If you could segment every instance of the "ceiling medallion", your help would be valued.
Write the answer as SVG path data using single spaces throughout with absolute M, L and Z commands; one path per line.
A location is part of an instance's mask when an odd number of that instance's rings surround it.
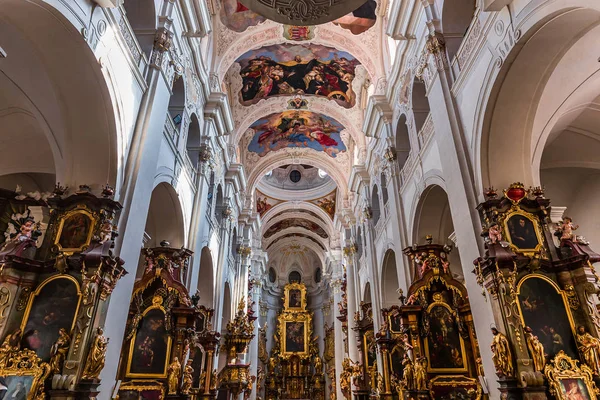
M 317 25 L 332 21 L 354 11 L 366 2 L 366 0 L 239 0 L 242 4 L 251 10 L 267 18 L 283 24 L 296 25 Z

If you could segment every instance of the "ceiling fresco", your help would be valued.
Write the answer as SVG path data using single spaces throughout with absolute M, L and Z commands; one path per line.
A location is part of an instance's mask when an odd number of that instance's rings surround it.
M 267 230 L 264 234 L 264 238 L 268 239 L 270 237 L 286 229 L 291 228 L 298 227 L 303 228 L 315 233 L 321 237 L 325 239 L 329 237 L 323 228 L 318 224 L 309 220 L 302 218 L 292 218 L 283 220 L 276 223 Z
M 282 200 L 275 199 L 268 196 L 264 194 L 258 190 L 256 190 L 256 210 L 261 217 L 274 206 L 283 202 Z
M 325 247 L 320 242 L 313 238 L 307 235 L 299 233 L 289 233 L 291 234 L 287 234 L 283 235 L 276 239 L 268 245 L 266 249 L 268 250 L 270 248 L 276 243 L 286 238 L 293 238 L 291 237 L 300 238 L 304 238 L 309 240 L 317 245 L 325 251 Z
M 279 44 L 248 51 L 235 61 L 241 66 L 242 88 L 240 94 L 240 102 L 244 105 L 251 105 L 265 98 L 282 95 L 313 95 L 325 97 L 334 101 L 346 108 L 350 108 L 355 104 L 356 96 L 352 88 L 356 67 L 361 63 L 349 53 L 321 45 L 315 44 Z
M 329 216 L 333 219 L 335 215 L 336 203 L 336 191 L 334 190 L 333 192 L 321 198 L 309 201 L 314 204 L 315 204 L 325 211 Z
M 356 35 L 363 33 L 376 24 L 376 11 L 377 3 L 373 0 L 369 0 L 353 12 L 346 15 L 333 21 L 334 24 L 338 25 Z
M 229 29 L 236 32 L 244 32 L 248 27 L 257 25 L 267 20 L 266 18 L 250 10 L 237 0 L 223 0 L 221 5 L 220 16 L 221 22 Z
M 345 152 L 347 149 L 341 138 L 340 133 L 344 128 L 341 124 L 332 118 L 319 114 L 307 111 L 298 111 L 291 110 L 272 114 L 260 119 L 250 126 L 254 134 L 248 146 L 248 150 L 262 157 L 273 151 L 285 148 L 310 148 L 317 151 L 322 151 L 334 158 L 340 153 Z
M 321 217 L 312 211 L 304 209 L 288 209 L 278 213 L 272 217 L 273 219 L 283 215 L 283 214 L 294 213 L 304 213 L 309 215 L 319 220 L 320 221 L 325 222 Z

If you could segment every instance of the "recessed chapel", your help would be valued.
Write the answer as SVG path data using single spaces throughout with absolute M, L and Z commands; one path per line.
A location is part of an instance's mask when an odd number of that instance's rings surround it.
M 600 23 L 600 0 L 0 0 L 0 396 L 2 400 L 600 400 Z

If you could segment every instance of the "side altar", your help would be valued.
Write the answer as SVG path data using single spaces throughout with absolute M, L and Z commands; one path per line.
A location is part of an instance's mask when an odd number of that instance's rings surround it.
M 311 399 L 320 400 L 324 399 L 324 381 L 323 362 L 316 343 L 317 337 L 313 337 L 313 313 L 307 310 L 306 291 L 306 285 L 299 283 L 294 283 L 284 286 L 284 307 L 278 317 L 278 324 L 268 364 L 268 373 L 266 383 L 266 399 Z

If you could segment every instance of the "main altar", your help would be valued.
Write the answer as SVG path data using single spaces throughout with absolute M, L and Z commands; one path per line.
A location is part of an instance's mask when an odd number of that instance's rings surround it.
M 313 337 L 313 314 L 306 309 L 306 285 L 299 283 L 292 283 L 285 286 L 284 291 L 284 306 L 278 317 L 278 323 L 268 364 L 268 373 L 266 383 L 266 400 L 285 399 L 314 399 L 318 400 L 324 398 L 324 379 L 323 364 L 316 341 L 318 337 Z

